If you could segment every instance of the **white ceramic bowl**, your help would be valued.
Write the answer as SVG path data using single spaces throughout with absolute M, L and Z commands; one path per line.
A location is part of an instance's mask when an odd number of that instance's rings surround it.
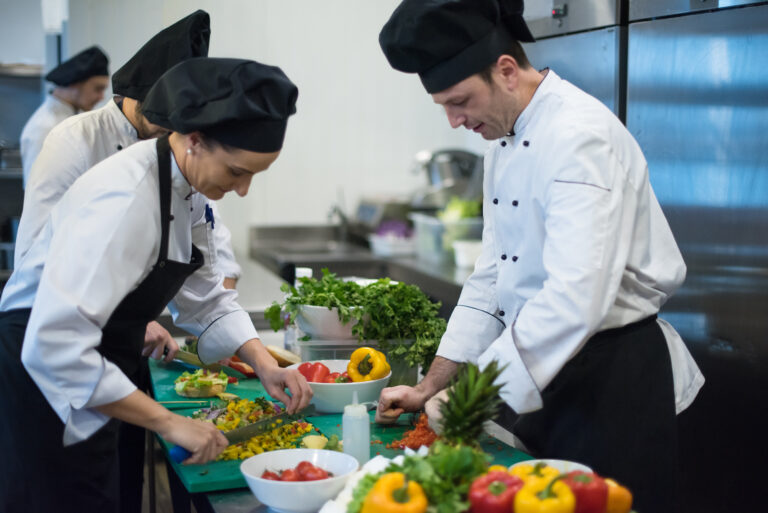
M 300 305 L 295 321 L 299 329 L 313 338 L 324 340 L 341 340 L 355 338 L 352 333 L 352 327 L 357 323 L 357 319 L 352 319 L 346 324 L 342 324 L 338 316 L 338 309 L 334 307 L 330 309 L 324 306 Z
M 358 462 L 353 456 L 340 452 L 315 449 L 287 449 L 261 453 L 245 460 L 239 467 L 249 487 L 259 501 L 276 511 L 287 513 L 313 513 L 318 511 L 326 501 L 335 498 L 343 488 L 347 480 L 358 468 Z M 263 479 L 260 477 L 265 470 L 276 472 L 295 467 L 302 461 L 307 461 L 333 474 L 331 478 L 314 481 L 286 482 Z
M 537 459 L 533 460 L 528 460 L 517 463 L 510 468 L 514 468 L 515 466 L 524 464 L 531 465 L 535 465 L 540 462 L 545 463 L 545 464 L 558 470 L 559 472 L 564 473 L 575 471 L 592 472 L 591 468 L 583 464 L 576 462 L 566 460 L 550 459 Z
M 391 371 L 386 377 L 371 381 L 347 383 L 319 383 L 309 382 L 314 394 L 311 402 L 315 405 L 318 412 L 331 413 L 342 413 L 345 405 L 352 404 L 354 391 L 357 391 L 359 403 L 377 401 L 382 390 L 390 380 Z M 348 359 L 346 360 L 313 360 L 312 363 L 320 362 L 327 366 L 331 372 L 343 372 L 347 370 Z M 287 368 L 298 368 L 299 364 L 294 364 Z

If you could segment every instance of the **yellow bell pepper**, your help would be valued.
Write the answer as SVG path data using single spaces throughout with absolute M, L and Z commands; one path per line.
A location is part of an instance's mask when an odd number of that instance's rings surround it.
M 355 350 L 351 356 L 347 368 L 348 375 L 353 382 L 371 381 L 382 378 L 388 375 L 390 371 L 390 366 L 385 357 L 381 352 L 369 347 L 362 347 Z
M 385 474 L 379 478 L 369 492 L 364 501 L 360 513 L 424 513 L 428 505 L 426 496 L 421 486 L 415 481 L 406 482 L 404 473 L 394 472 Z
M 498 471 L 507 473 L 509 470 L 506 466 L 495 464 L 497 465 L 491 465 L 488 469 L 486 473 L 496 472 Z
M 615 481 L 611 479 L 605 479 L 605 481 L 608 486 L 608 495 L 606 513 L 627 513 L 631 510 L 633 498 L 631 492 L 626 488 L 620 485 Z
M 509 473 L 521 478 L 526 483 L 536 481 L 543 481 L 545 485 L 549 483 L 561 473 L 553 467 L 549 466 L 542 462 L 539 462 L 534 465 L 526 464 L 516 465 L 509 470 Z
M 574 513 L 576 503 L 574 494 L 567 485 L 559 479 L 565 475 L 560 475 L 548 483 L 541 479 L 537 479 L 527 482 L 518 492 L 515 497 L 514 508 L 514 513 Z

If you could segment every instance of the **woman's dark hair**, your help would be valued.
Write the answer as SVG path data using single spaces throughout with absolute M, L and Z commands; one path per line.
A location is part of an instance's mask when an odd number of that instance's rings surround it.
M 508 51 L 505 52 L 501 55 L 509 55 L 514 58 L 520 67 L 520 68 L 525 69 L 531 68 L 531 65 L 521 44 L 517 41 L 513 41 L 511 46 Z M 489 84 L 492 83 L 492 72 L 495 62 L 494 62 L 479 73 L 480 77 Z
M 206 150 L 211 151 L 219 147 L 220 147 L 226 152 L 230 153 L 236 149 L 231 146 L 220 142 L 204 132 L 200 132 L 201 137 L 200 143 Z

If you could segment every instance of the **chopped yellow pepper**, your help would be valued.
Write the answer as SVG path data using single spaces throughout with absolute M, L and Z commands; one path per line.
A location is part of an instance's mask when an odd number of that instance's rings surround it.
M 390 371 L 390 366 L 385 357 L 382 353 L 370 347 L 361 347 L 354 351 L 351 356 L 347 368 L 350 379 L 354 382 L 370 381 L 379 379 L 388 375 Z
M 364 501 L 360 513 L 425 513 L 428 503 L 426 496 L 421 486 L 415 481 L 406 482 L 404 474 L 400 472 L 386 473 L 379 478 L 369 492 Z

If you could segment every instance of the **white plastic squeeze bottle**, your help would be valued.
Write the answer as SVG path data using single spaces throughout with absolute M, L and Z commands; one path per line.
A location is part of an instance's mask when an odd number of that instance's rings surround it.
M 362 467 L 370 458 L 370 419 L 365 404 L 358 404 L 358 398 L 357 391 L 353 391 L 353 403 L 345 406 L 342 420 L 343 438 L 343 449 L 344 453 L 354 456 Z

